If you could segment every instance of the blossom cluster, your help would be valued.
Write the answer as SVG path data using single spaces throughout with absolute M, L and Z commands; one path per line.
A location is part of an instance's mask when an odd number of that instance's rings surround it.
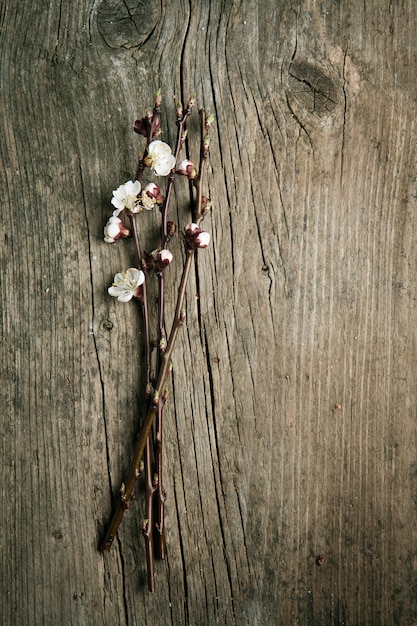
M 124 223 L 120 216 L 124 214 L 138 214 L 145 210 L 152 210 L 157 205 L 161 205 L 164 200 L 159 187 L 156 183 L 150 182 L 142 189 L 141 182 L 129 180 L 113 191 L 113 197 L 110 202 L 115 208 L 104 229 L 104 242 L 109 243 L 115 243 L 118 239 L 131 237 L 131 231 Z M 167 176 L 172 172 L 185 176 L 193 181 L 197 176 L 197 172 L 192 162 L 187 159 L 183 160 L 175 171 L 176 160 L 169 145 L 159 140 L 154 140 L 148 146 L 146 155 L 143 160 L 144 165 L 152 170 L 156 176 Z M 145 280 L 145 273 L 141 270 L 134 267 L 116 274 L 112 286 L 108 288 L 108 293 L 122 302 L 129 302 L 133 297 L 140 298 L 142 292 L 141 287 Z M 144 271 L 152 269 L 158 272 L 162 271 L 173 261 L 173 255 L 167 248 L 155 250 L 151 253 L 146 253 L 142 262 Z M 184 229 L 184 236 L 185 244 L 190 248 L 206 248 L 210 241 L 210 233 L 204 232 L 196 223 L 190 223 Z M 169 225 L 172 235 L 176 229 L 176 225 L 169 221 Z M 205 205 L 209 205 L 209 200 L 204 197 Z

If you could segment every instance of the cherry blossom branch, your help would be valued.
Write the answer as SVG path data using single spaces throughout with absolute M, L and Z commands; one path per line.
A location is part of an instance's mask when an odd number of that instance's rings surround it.
M 186 257 L 181 278 L 173 322 L 165 350 L 160 358 L 158 375 L 154 388 L 152 403 L 147 413 L 145 421 L 137 439 L 133 458 L 129 469 L 128 476 L 109 526 L 101 545 L 101 550 L 106 551 L 110 550 L 126 509 L 129 505 L 136 482 L 141 472 L 141 460 L 156 416 L 163 400 L 163 393 L 168 376 L 171 370 L 171 360 L 174 347 L 179 331 L 185 319 L 185 312 L 184 305 L 187 286 L 191 269 L 193 265 L 196 247 L 206 247 L 209 237 L 207 233 L 202 233 L 199 225 L 204 216 L 203 197 L 201 192 L 205 165 L 208 157 L 208 150 L 209 142 L 207 133 L 208 127 L 206 116 L 203 109 L 200 113 L 201 143 L 199 172 L 194 182 L 197 192 L 193 212 L 194 223 L 185 228 L 186 241 L 185 252 Z

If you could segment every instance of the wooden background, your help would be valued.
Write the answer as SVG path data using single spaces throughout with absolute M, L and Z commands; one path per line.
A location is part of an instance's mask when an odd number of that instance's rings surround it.
M 417 624 L 416 547 L 416 268 L 417 140 L 416 117 L 416 3 L 412 0 L 200 1 L 79 0 L 58 2 L 4 0 L 0 5 L 1 102 L 0 113 L 2 365 L 1 428 L 1 610 L 3 625 L 160 625 Z M 105 293 L 115 273 L 132 265 L 130 244 L 105 245 L 101 233 L 111 210 L 111 191 L 133 175 L 142 141 L 131 130 L 160 85 L 164 93 L 164 141 L 174 141 L 172 96 L 197 95 L 198 105 L 216 113 L 207 188 L 215 206 L 204 227 L 212 234 L 212 246 L 199 255 L 198 275 L 193 275 L 187 301 L 187 323 L 176 346 L 172 394 L 165 418 L 168 559 L 157 563 L 155 596 L 147 592 L 143 539 L 143 486 L 125 519 L 112 552 L 103 556 L 97 549 L 130 458 L 141 413 L 140 317 L 135 306 L 118 304 Z M 178 180 L 174 216 L 182 226 L 187 220 L 185 182 Z M 168 319 L 173 308 L 178 270 L 169 269 Z M 146 213 L 142 231 L 150 237 L 157 218 Z

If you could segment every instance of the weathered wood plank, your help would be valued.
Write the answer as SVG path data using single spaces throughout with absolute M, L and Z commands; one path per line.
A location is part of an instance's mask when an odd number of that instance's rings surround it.
M 416 118 L 415 3 L 280 2 L 165 3 L 105 1 L 90 3 L 4 2 L 1 12 L 0 177 L 5 216 L 2 222 L 2 424 L 1 591 L 3 624 L 410 624 L 417 620 L 415 566 L 416 249 Z M 141 530 L 144 511 L 141 487 L 110 554 L 103 556 L 96 550 L 128 463 L 143 404 L 139 313 L 110 301 L 105 292 L 115 272 L 131 265 L 130 245 L 104 245 L 101 231 L 110 211 L 111 190 L 132 176 L 140 143 L 130 128 L 161 84 L 166 96 L 166 116 L 171 96 L 196 94 L 199 103 L 216 112 L 208 182 L 215 209 L 206 222 L 214 243 L 199 256 L 198 273 L 192 276 L 187 303 L 187 322 L 176 349 L 171 398 L 165 420 L 168 558 L 157 566 L 157 594 L 148 595 Z M 178 223 L 184 224 L 185 186 L 177 185 Z M 172 270 L 167 306 L 172 315 L 177 279 Z M 147 214 L 142 228 L 150 237 L 157 219 Z M 173 142 L 173 131 L 164 127 L 164 139 Z

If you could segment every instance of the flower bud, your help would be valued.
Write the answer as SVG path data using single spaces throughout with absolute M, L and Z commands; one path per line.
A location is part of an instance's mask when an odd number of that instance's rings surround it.
M 142 261 L 145 271 L 150 272 L 148 271 L 162 272 L 173 260 L 173 256 L 169 249 L 157 249 L 150 252 L 144 252 L 144 257 Z
M 177 227 L 175 223 L 171 221 L 168 221 L 167 224 L 167 236 L 170 238 L 172 238 L 175 233 L 176 233 Z
M 204 248 L 208 246 L 210 241 L 210 234 L 201 230 L 197 224 L 193 223 L 187 225 L 184 230 L 185 236 L 185 244 L 190 248 Z
M 194 239 L 194 243 L 197 248 L 204 248 L 208 246 L 210 242 L 210 234 L 207 232 L 202 231 Z
M 201 231 L 201 230 L 197 224 L 193 223 L 186 225 L 184 231 L 185 229 L 185 233 L 187 236 L 191 236 L 198 235 Z
M 144 189 L 148 196 L 153 199 L 160 205 L 163 201 L 163 197 L 161 193 L 160 189 L 158 185 L 152 182 L 146 185 Z
M 148 128 L 149 124 L 147 120 L 143 118 L 144 119 L 136 120 L 134 123 L 134 129 L 133 127 L 134 132 L 143 136 L 147 137 L 148 133 Z
M 183 175 L 188 177 L 188 179 L 193 180 L 197 177 L 197 172 L 194 165 L 190 160 L 186 159 L 179 164 L 177 171 L 177 174 Z
M 125 238 L 129 237 L 131 233 L 129 229 L 125 227 L 121 219 L 115 216 L 109 217 L 109 219 L 104 229 L 104 241 L 107 243 L 113 243 L 121 237 Z
M 172 262 L 173 258 L 173 256 L 171 252 L 167 249 L 163 249 L 158 252 L 156 257 L 156 261 L 158 268 L 158 269 L 162 270 L 166 267 Z

